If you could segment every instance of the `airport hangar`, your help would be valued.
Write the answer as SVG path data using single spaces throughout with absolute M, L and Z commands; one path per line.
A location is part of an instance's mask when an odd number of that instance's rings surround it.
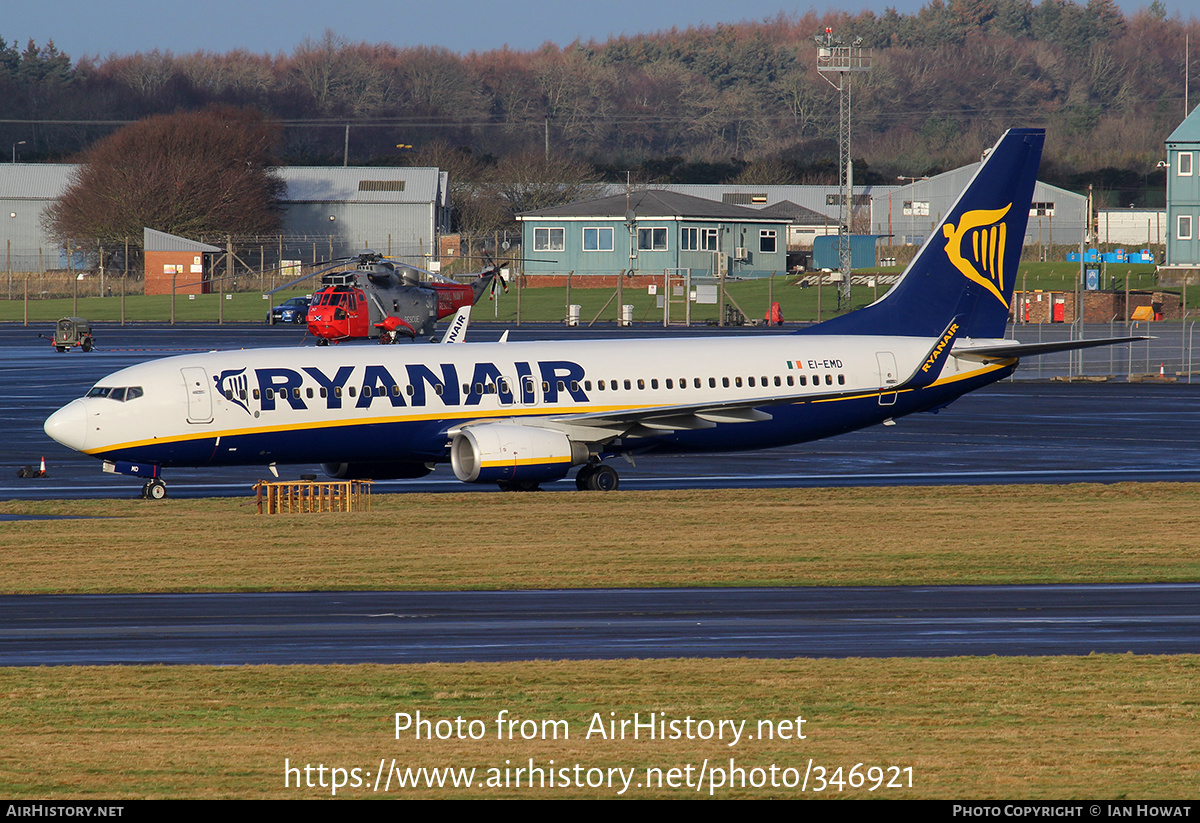
M 383 253 L 414 258 L 436 254 L 438 237 L 449 230 L 451 205 L 447 194 L 448 173 L 432 167 L 281 167 L 276 170 L 285 181 L 282 234 L 287 243 L 281 256 L 311 262 L 314 255 L 322 259 L 349 256 L 369 247 Z M 43 229 L 42 212 L 66 190 L 78 166 L 71 164 L 0 164 L 0 215 L 6 215 L 0 235 L 5 241 L 7 270 L 22 272 L 67 268 L 66 252 L 62 244 Z M 224 246 L 224 238 L 202 238 L 215 245 Z M 83 258 L 72 267 L 89 268 Z

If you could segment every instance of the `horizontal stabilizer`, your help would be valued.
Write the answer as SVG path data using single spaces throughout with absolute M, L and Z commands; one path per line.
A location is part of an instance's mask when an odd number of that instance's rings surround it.
M 996 345 L 956 347 L 951 354 L 957 358 L 985 362 L 994 360 L 1027 357 L 1074 350 L 1142 341 L 1151 338 L 1144 336 L 1107 338 L 1027 344 L 1017 343 Z

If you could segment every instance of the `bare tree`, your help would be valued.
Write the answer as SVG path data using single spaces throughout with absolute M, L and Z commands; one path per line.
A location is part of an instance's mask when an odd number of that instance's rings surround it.
M 98 143 L 86 154 L 65 194 L 45 213 L 47 228 L 61 238 L 131 238 L 140 243 L 143 226 L 188 237 L 206 234 L 260 234 L 277 232 L 280 224 L 279 198 L 285 185 L 272 169 L 278 128 L 254 111 L 211 108 L 202 111 L 153 117 L 127 126 Z

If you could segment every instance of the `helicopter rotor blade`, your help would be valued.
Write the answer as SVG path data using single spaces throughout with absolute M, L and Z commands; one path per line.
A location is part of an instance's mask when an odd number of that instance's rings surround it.
M 305 281 L 323 274 L 343 266 L 348 262 L 358 258 L 343 258 L 332 262 L 328 265 L 309 274 L 304 275 L 289 282 L 264 293 L 271 296 L 277 292 L 289 289 Z

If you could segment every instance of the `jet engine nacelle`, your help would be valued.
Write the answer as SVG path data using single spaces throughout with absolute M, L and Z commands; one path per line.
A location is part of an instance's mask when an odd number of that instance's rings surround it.
M 471 426 L 455 436 L 451 446 L 451 462 L 456 478 L 465 482 L 527 481 L 544 482 L 564 478 L 572 466 L 587 463 L 590 451 L 587 444 L 572 441 L 563 433 L 538 427 L 499 423 Z
M 364 463 L 323 463 L 320 468 L 329 477 L 340 479 L 371 479 L 375 480 L 412 479 L 424 477 L 433 470 L 423 463 L 362 462 Z

